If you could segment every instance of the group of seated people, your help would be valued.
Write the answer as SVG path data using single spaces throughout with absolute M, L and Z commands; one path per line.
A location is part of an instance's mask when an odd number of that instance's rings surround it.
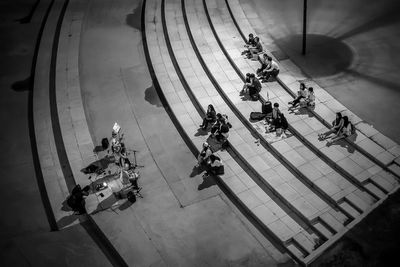
M 334 134 L 328 142 L 328 144 L 330 144 L 341 139 L 348 137 L 354 133 L 355 133 L 355 128 L 353 124 L 349 120 L 348 116 L 343 116 L 340 112 L 336 112 L 336 117 L 332 124 L 333 127 L 329 130 L 327 132 L 318 134 L 319 138 L 322 140 L 328 139 L 331 134 Z
M 224 114 L 218 113 L 217 114 L 213 106 L 214 105 L 209 104 L 207 109 L 205 117 L 203 118 L 203 122 L 199 127 L 203 129 L 204 130 L 206 130 L 210 124 L 212 124 L 211 129 L 211 137 L 215 137 L 218 142 L 224 142 L 228 139 L 229 135 L 229 130 L 232 126 L 229 122 L 228 120 L 228 116 Z
M 300 105 L 300 107 L 313 106 L 315 106 L 315 96 L 314 92 L 313 87 L 306 88 L 305 84 L 304 83 L 300 83 L 300 89 L 298 92 L 298 94 L 295 100 L 288 102 L 288 104 L 293 105 L 288 109 L 293 109 Z
M 196 166 L 196 167 L 205 166 L 207 167 L 207 170 L 206 175 L 211 174 L 217 175 L 221 175 L 224 174 L 224 167 L 222 163 L 222 161 L 218 156 L 214 155 L 210 146 L 207 142 L 203 142 L 203 147 L 198 156 L 198 162 Z

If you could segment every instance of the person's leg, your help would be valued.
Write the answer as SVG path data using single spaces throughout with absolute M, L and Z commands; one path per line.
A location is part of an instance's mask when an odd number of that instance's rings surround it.
M 336 131 L 336 129 L 332 128 L 331 129 L 323 133 L 319 134 L 319 137 L 323 139 L 325 139 L 330 135 Z
M 86 213 L 85 202 L 83 199 L 78 205 L 77 208 L 77 212 L 80 214 L 84 214 Z

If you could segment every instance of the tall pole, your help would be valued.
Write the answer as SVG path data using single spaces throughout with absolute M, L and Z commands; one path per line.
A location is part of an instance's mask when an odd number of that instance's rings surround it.
M 303 15 L 303 35 L 302 50 L 302 54 L 305 55 L 306 53 L 306 36 L 307 12 L 307 0 L 303 0 L 304 4 Z

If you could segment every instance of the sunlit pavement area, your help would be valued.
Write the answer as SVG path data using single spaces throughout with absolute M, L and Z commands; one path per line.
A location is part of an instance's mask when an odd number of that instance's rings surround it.
M 77 58 L 79 67 L 77 82 L 80 86 L 85 119 L 92 144 L 99 145 L 102 138 L 110 135 L 113 123 L 117 120 L 124 130 L 126 146 L 137 151 L 137 162 L 145 166 L 140 169 L 143 199 L 138 199 L 136 203 L 118 202 L 116 208 L 97 212 L 90 216 L 128 266 L 295 266 L 290 257 L 257 229 L 213 177 L 206 178 L 193 170 L 196 159 L 159 97 L 151 78 L 146 60 L 141 32 L 141 1 L 120 0 L 116 1 L 100 0 L 81 3 L 69 1 L 66 18 L 71 20 L 70 35 L 74 38 L 77 30 L 79 35 L 78 45 L 65 54 L 60 50 L 59 58 Z M 2 91 L 0 120 L 3 126 L 0 136 L 3 146 L 1 157 L 1 173 L 0 266 L 123 266 L 104 246 L 93 231 L 86 216 L 69 215 L 58 220 L 52 217 L 46 194 L 51 194 L 41 178 L 33 124 L 31 71 L 35 48 L 41 24 L 51 1 L 3 1 L 0 5 L 0 49 L 0 87 Z M 268 47 L 282 58 L 289 58 L 309 76 L 308 81 L 313 80 L 349 109 L 394 141 L 400 144 L 400 129 L 397 125 L 400 98 L 398 77 L 399 61 L 396 57 L 399 50 L 399 4 L 395 1 L 309 1 L 307 56 L 301 55 L 302 2 L 291 0 L 240 0 L 242 7 L 252 23 L 253 14 L 262 19 L 264 27 L 260 27 L 259 21 L 253 21 L 255 30 L 273 40 Z M 68 17 L 68 8 L 77 12 Z M 62 74 L 69 71 L 57 70 Z

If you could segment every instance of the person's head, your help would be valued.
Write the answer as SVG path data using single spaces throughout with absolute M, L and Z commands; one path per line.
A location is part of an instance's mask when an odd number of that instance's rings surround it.
M 300 83 L 300 90 L 304 90 L 306 87 L 304 83 L 302 83 L 304 82 Z
M 260 38 L 259 40 L 259 37 L 256 37 L 254 38 L 255 42 L 259 42 Z
M 338 120 L 342 119 L 342 114 L 339 112 L 337 112 L 336 115 L 336 119 Z
M 313 93 L 313 87 L 309 87 L 308 90 L 310 93 Z
M 272 57 L 268 56 L 267 60 L 271 62 L 272 61 Z
M 205 149 L 209 147 L 209 144 L 206 142 L 204 142 L 203 145 L 203 149 Z
M 264 53 L 263 55 L 264 59 L 268 59 L 270 57 L 266 54 L 268 53 Z
M 250 33 L 249 35 L 249 39 L 253 39 L 254 37 L 253 33 Z
M 112 137 L 114 138 L 117 137 L 117 134 L 114 130 L 112 133 Z
M 222 114 L 221 113 L 217 113 L 216 116 L 219 121 L 222 117 Z
M 251 73 L 249 77 L 251 78 L 249 79 L 254 79 L 255 78 L 255 74 L 253 73 Z
M 127 162 L 125 162 L 123 168 L 124 166 L 124 170 L 129 170 L 130 168 L 130 164 Z
M 279 104 L 278 103 L 274 103 L 273 106 L 275 109 L 279 109 Z
M 208 107 L 208 111 L 215 111 L 215 110 L 212 104 L 209 104 Z
M 343 120 L 345 128 L 347 126 L 349 122 L 349 120 L 348 116 L 343 116 Z

